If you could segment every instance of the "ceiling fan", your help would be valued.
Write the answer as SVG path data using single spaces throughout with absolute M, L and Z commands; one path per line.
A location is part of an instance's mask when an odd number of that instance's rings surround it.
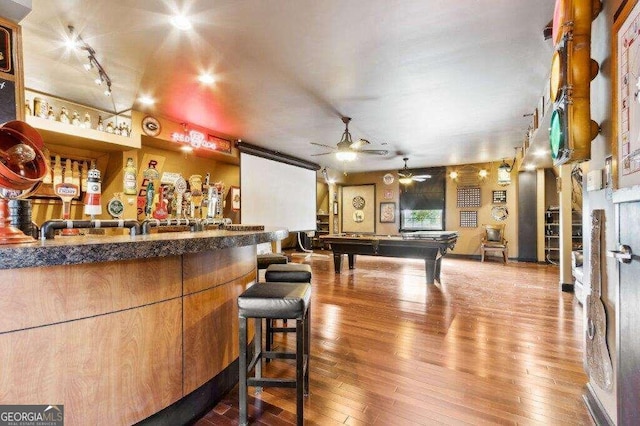
M 432 176 L 428 174 L 413 175 L 409 170 L 407 166 L 408 157 L 403 158 L 404 164 L 404 168 L 398 172 L 399 178 L 398 182 L 404 185 L 410 184 L 412 181 L 418 182 L 423 182 Z
M 383 156 L 388 154 L 388 150 L 360 149 L 365 146 L 371 143 L 365 139 L 360 139 L 354 142 L 348 129 L 348 125 L 351 120 L 351 117 L 342 117 L 342 120 L 345 125 L 345 129 L 340 140 L 335 147 L 323 144 L 311 142 L 310 144 L 331 149 L 332 151 L 317 154 L 313 154 L 310 156 L 320 156 L 335 153 L 336 157 L 339 161 L 351 161 L 355 160 L 358 154 L 379 155 Z

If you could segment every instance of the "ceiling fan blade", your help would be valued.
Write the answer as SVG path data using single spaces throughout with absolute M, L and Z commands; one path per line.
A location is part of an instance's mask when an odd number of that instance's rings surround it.
M 412 177 L 411 173 L 405 174 L 407 173 L 398 172 L 399 177 L 407 178 L 411 178 Z
M 326 153 L 312 154 L 309 156 L 321 156 L 325 155 L 334 154 L 334 152 L 324 152 Z
M 358 149 L 366 145 L 368 145 L 371 143 L 367 140 L 362 138 L 352 143 L 350 146 L 351 149 Z
M 414 181 L 419 182 L 423 182 L 427 180 L 428 179 L 424 178 L 415 176 L 411 178 Z
M 431 177 L 431 175 L 427 174 L 424 174 L 420 175 L 416 175 L 415 174 L 414 179 L 430 179 Z
M 313 142 L 309 142 L 313 145 L 327 148 L 335 150 L 334 149 L 336 148 L 333 146 L 331 146 L 323 144 Z
M 370 154 L 375 155 L 381 155 L 383 156 L 388 154 L 390 152 L 386 150 L 357 150 L 358 153 Z

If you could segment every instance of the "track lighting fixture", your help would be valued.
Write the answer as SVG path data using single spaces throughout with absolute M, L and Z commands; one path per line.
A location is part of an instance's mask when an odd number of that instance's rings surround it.
M 87 43 L 82 39 L 81 35 L 75 33 L 75 28 L 69 24 L 68 29 L 71 37 L 71 41 L 68 45 L 78 48 L 87 52 L 87 62 L 83 66 L 86 71 L 96 70 L 99 76 L 94 80 L 97 85 L 107 84 L 104 92 L 105 96 L 111 96 L 112 89 L 111 88 L 112 83 L 110 78 L 103 67 L 97 59 L 96 56 L 96 51 Z

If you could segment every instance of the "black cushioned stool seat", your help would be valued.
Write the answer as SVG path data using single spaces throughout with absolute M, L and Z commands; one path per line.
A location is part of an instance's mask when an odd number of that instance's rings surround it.
M 285 264 L 273 264 L 268 266 L 265 273 L 265 280 L 267 283 L 276 282 L 301 283 L 311 283 L 312 272 L 310 266 L 306 264 L 291 263 Z M 276 327 L 272 319 L 266 320 L 266 350 L 270 352 L 273 342 L 273 334 L 276 332 L 293 332 L 296 328 L 287 327 L 287 320 L 284 318 L 283 327 Z
M 263 254 L 257 254 L 257 261 L 258 269 L 266 269 L 269 265 L 276 264 L 288 264 L 288 258 L 284 254 L 272 253 L 265 253 Z
M 265 278 L 266 282 L 287 282 L 306 283 L 310 283 L 312 274 L 311 268 L 308 264 L 290 263 L 285 264 L 273 264 L 268 266 L 265 273 Z
M 239 321 L 239 404 L 240 417 L 239 421 L 242 426 L 248 424 L 247 411 L 247 386 L 255 386 L 259 388 L 264 386 L 287 387 L 296 389 L 296 399 L 297 425 L 303 425 L 303 396 L 308 395 L 309 387 L 310 311 L 311 285 L 306 283 L 271 283 L 267 284 L 255 284 L 246 290 L 238 297 Z M 296 352 L 274 352 L 262 349 L 262 318 L 271 319 L 287 318 L 296 320 Z M 262 378 L 262 358 L 269 359 L 296 359 L 296 379 L 274 378 Z M 248 318 L 255 318 L 254 357 L 248 362 L 247 357 L 247 322 Z M 251 370 L 255 370 L 252 378 L 247 376 Z

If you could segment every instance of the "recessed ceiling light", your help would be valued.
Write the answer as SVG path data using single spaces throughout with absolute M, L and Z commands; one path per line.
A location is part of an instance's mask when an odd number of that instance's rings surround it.
M 535 165 L 533 164 L 526 164 L 524 167 L 525 170 L 528 171 L 532 171 L 536 169 Z
M 173 26 L 182 31 L 186 31 L 191 29 L 192 25 L 189 19 L 183 15 L 174 15 L 174 16 L 170 18 L 170 22 Z
M 152 98 L 148 96 L 141 96 L 138 100 L 141 104 L 146 105 L 153 105 L 155 102 L 156 101 Z
M 539 149 L 535 152 L 535 156 L 538 157 L 544 157 L 549 155 L 549 151 L 545 149 Z
M 198 78 L 198 79 L 201 83 L 209 85 L 214 83 L 215 82 L 215 78 L 210 74 L 206 73 L 205 74 L 201 74 Z

